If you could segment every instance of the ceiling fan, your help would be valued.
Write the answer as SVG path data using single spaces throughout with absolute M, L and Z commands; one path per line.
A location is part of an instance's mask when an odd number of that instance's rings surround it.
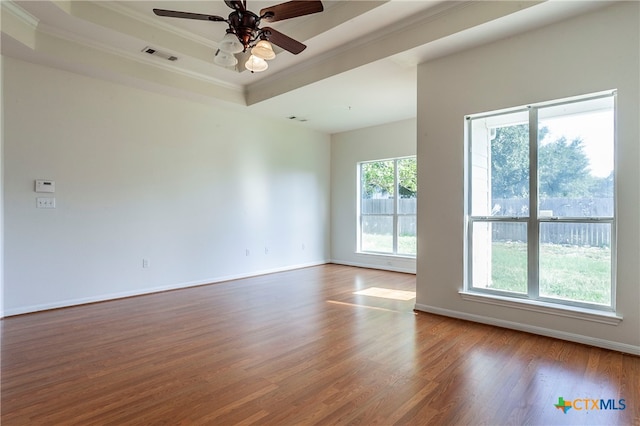
M 304 44 L 270 27 L 260 27 L 261 21 L 274 22 L 311 14 L 322 12 L 324 9 L 321 1 L 308 0 L 296 1 L 290 1 L 262 9 L 259 15 L 249 11 L 246 7 L 246 0 L 224 0 L 225 4 L 233 10 L 226 19 L 220 16 L 160 9 L 152 9 L 157 16 L 202 20 L 216 22 L 225 22 L 229 25 L 225 35 L 219 44 L 214 61 L 222 66 L 234 66 L 238 63 L 234 54 L 245 52 L 251 47 L 251 55 L 245 64 L 246 68 L 253 72 L 259 72 L 267 69 L 266 60 L 274 59 L 275 55 L 271 43 L 272 43 L 294 54 L 298 54 L 306 48 Z

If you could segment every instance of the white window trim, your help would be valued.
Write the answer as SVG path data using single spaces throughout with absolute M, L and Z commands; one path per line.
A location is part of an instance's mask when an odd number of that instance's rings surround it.
M 357 162 L 357 237 L 356 254 L 361 255 L 375 256 L 395 258 L 415 260 L 417 255 L 402 253 L 398 253 L 398 238 L 397 234 L 398 226 L 398 219 L 403 216 L 410 217 L 416 217 L 417 221 L 417 214 L 404 214 L 398 213 L 398 202 L 399 198 L 398 189 L 398 161 L 412 158 L 417 160 L 417 156 L 411 155 L 412 156 L 397 157 L 375 160 L 370 160 Z M 393 253 L 388 252 L 362 251 L 362 221 L 364 216 L 370 216 L 362 214 L 362 165 L 368 163 L 383 162 L 386 161 L 393 161 L 395 174 L 394 181 L 395 185 L 394 200 L 394 214 L 380 214 L 375 216 L 389 216 L 393 218 Z
M 528 299 L 517 299 L 517 298 L 463 290 L 459 292 L 463 300 L 528 311 L 590 321 L 610 325 L 617 325 L 623 320 L 623 316 L 613 312 L 585 308 L 583 307 L 552 303 Z
M 586 320 L 613 325 L 619 324 L 623 318 L 616 313 L 616 292 L 617 286 L 615 269 L 617 244 L 615 243 L 617 212 L 611 218 L 591 219 L 573 218 L 546 220 L 537 216 L 538 193 L 536 185 L 531 185 L 530 198 L 530 206 L 536 205 L 536 209 L 530 208 L 530 217 L 504 218 L 504 221 L 534 223 L 565 221 L 591 223 L 611 223 L 613 236 L 611 250 L 612 261 L 611 304 L 607 306 L 571 301 L 563 301 L 562 299 L 532 298 L 530 284 L 528 282 L 528 293 L 520 297 L 516 294 L 512 295 L 497 291 L 473 287 L 469 275 L 471 270 L 469 253 L 471 249 L 469 230 L 472 221 L 484 219 L 492 221 L 493 217 L 482 217 L 471 218 L 470 209 L 470 180 L 471 136 L 470 119 L 478 119 L 512 113 L 529 109 L 529 121 L 534 123 L 530 128 L 530 139 L 537 139 L 537 109 L 550 105 L 569 104 L 604 97 L 613 96 L 616 105 L 616 89 L 583 96 L 578 96 L 557 101 L 542 102 L 525 107 L 518 107 L 482 114 L 476 114 L 465 117 L 465 228 L 464 233 L 465 239 L 464 262 L 465 268 L 463 289 L 459 293 L 464 300 L 484 303 Z M 537 224 L 534 230 L 529 225 L 528 241 L 536 240 L 534 244 L 538 245 Z M 537 283 L 538 268 L 537 264 L 538 254 L 536 253 L 527 260 L 536 264 L 534 268 L 535 279 Z M 529 158 L 530 164 L 537 164 L 537 146 Z M 530 182 L 537 182 L 537 167 L 530 173 Z M 617 182 L 614 186 L 614 206 L 617 205 Z M 529 274 L 533 270 L 529 267 Z

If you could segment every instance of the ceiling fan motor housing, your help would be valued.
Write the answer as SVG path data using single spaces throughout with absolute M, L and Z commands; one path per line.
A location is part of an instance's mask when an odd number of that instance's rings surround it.
M 259 38 L 259 27 L 260 17 L 248 10 L 242 11 L 236 10 L 228 16 L 229 27 L 238 38 L 244 46 L 244 52 L 251 46 L 251 44 Z

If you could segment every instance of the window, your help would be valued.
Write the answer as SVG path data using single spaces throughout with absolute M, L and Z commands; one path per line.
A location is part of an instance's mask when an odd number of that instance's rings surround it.
M 468 140 L 466 202 L 466 291 L 490 294 L 613 311 L 614 281 L 613 267 L 615 255 L 614 153 L 615 93 L 609 92 L 568 100 L 552 102 L 499 112 L 466 117 Z
M 364 162 L 359 164 L 359 252 L 416 257 L 417 240 L 416 228 L 417 178 L 416 157 L 407 157 L 380 161 Z

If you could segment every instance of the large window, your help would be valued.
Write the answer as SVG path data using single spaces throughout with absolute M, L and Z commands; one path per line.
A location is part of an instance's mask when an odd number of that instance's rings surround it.
M 364 162 L 359 164 L 359 212 L 359 252 L 408 256 L 416 256 L 416 222 L 417 180 L 416 157 L 408 157 L 380 161 Z
M 467 139 L 468 143 L 466 204 L 467 233 L 466 290 L 568 305 L 613 310 L 615 241 L 614 154 L 615 93 L 608 92 L 585 97 L 530 106 L 511 110 L 467 117 Z

